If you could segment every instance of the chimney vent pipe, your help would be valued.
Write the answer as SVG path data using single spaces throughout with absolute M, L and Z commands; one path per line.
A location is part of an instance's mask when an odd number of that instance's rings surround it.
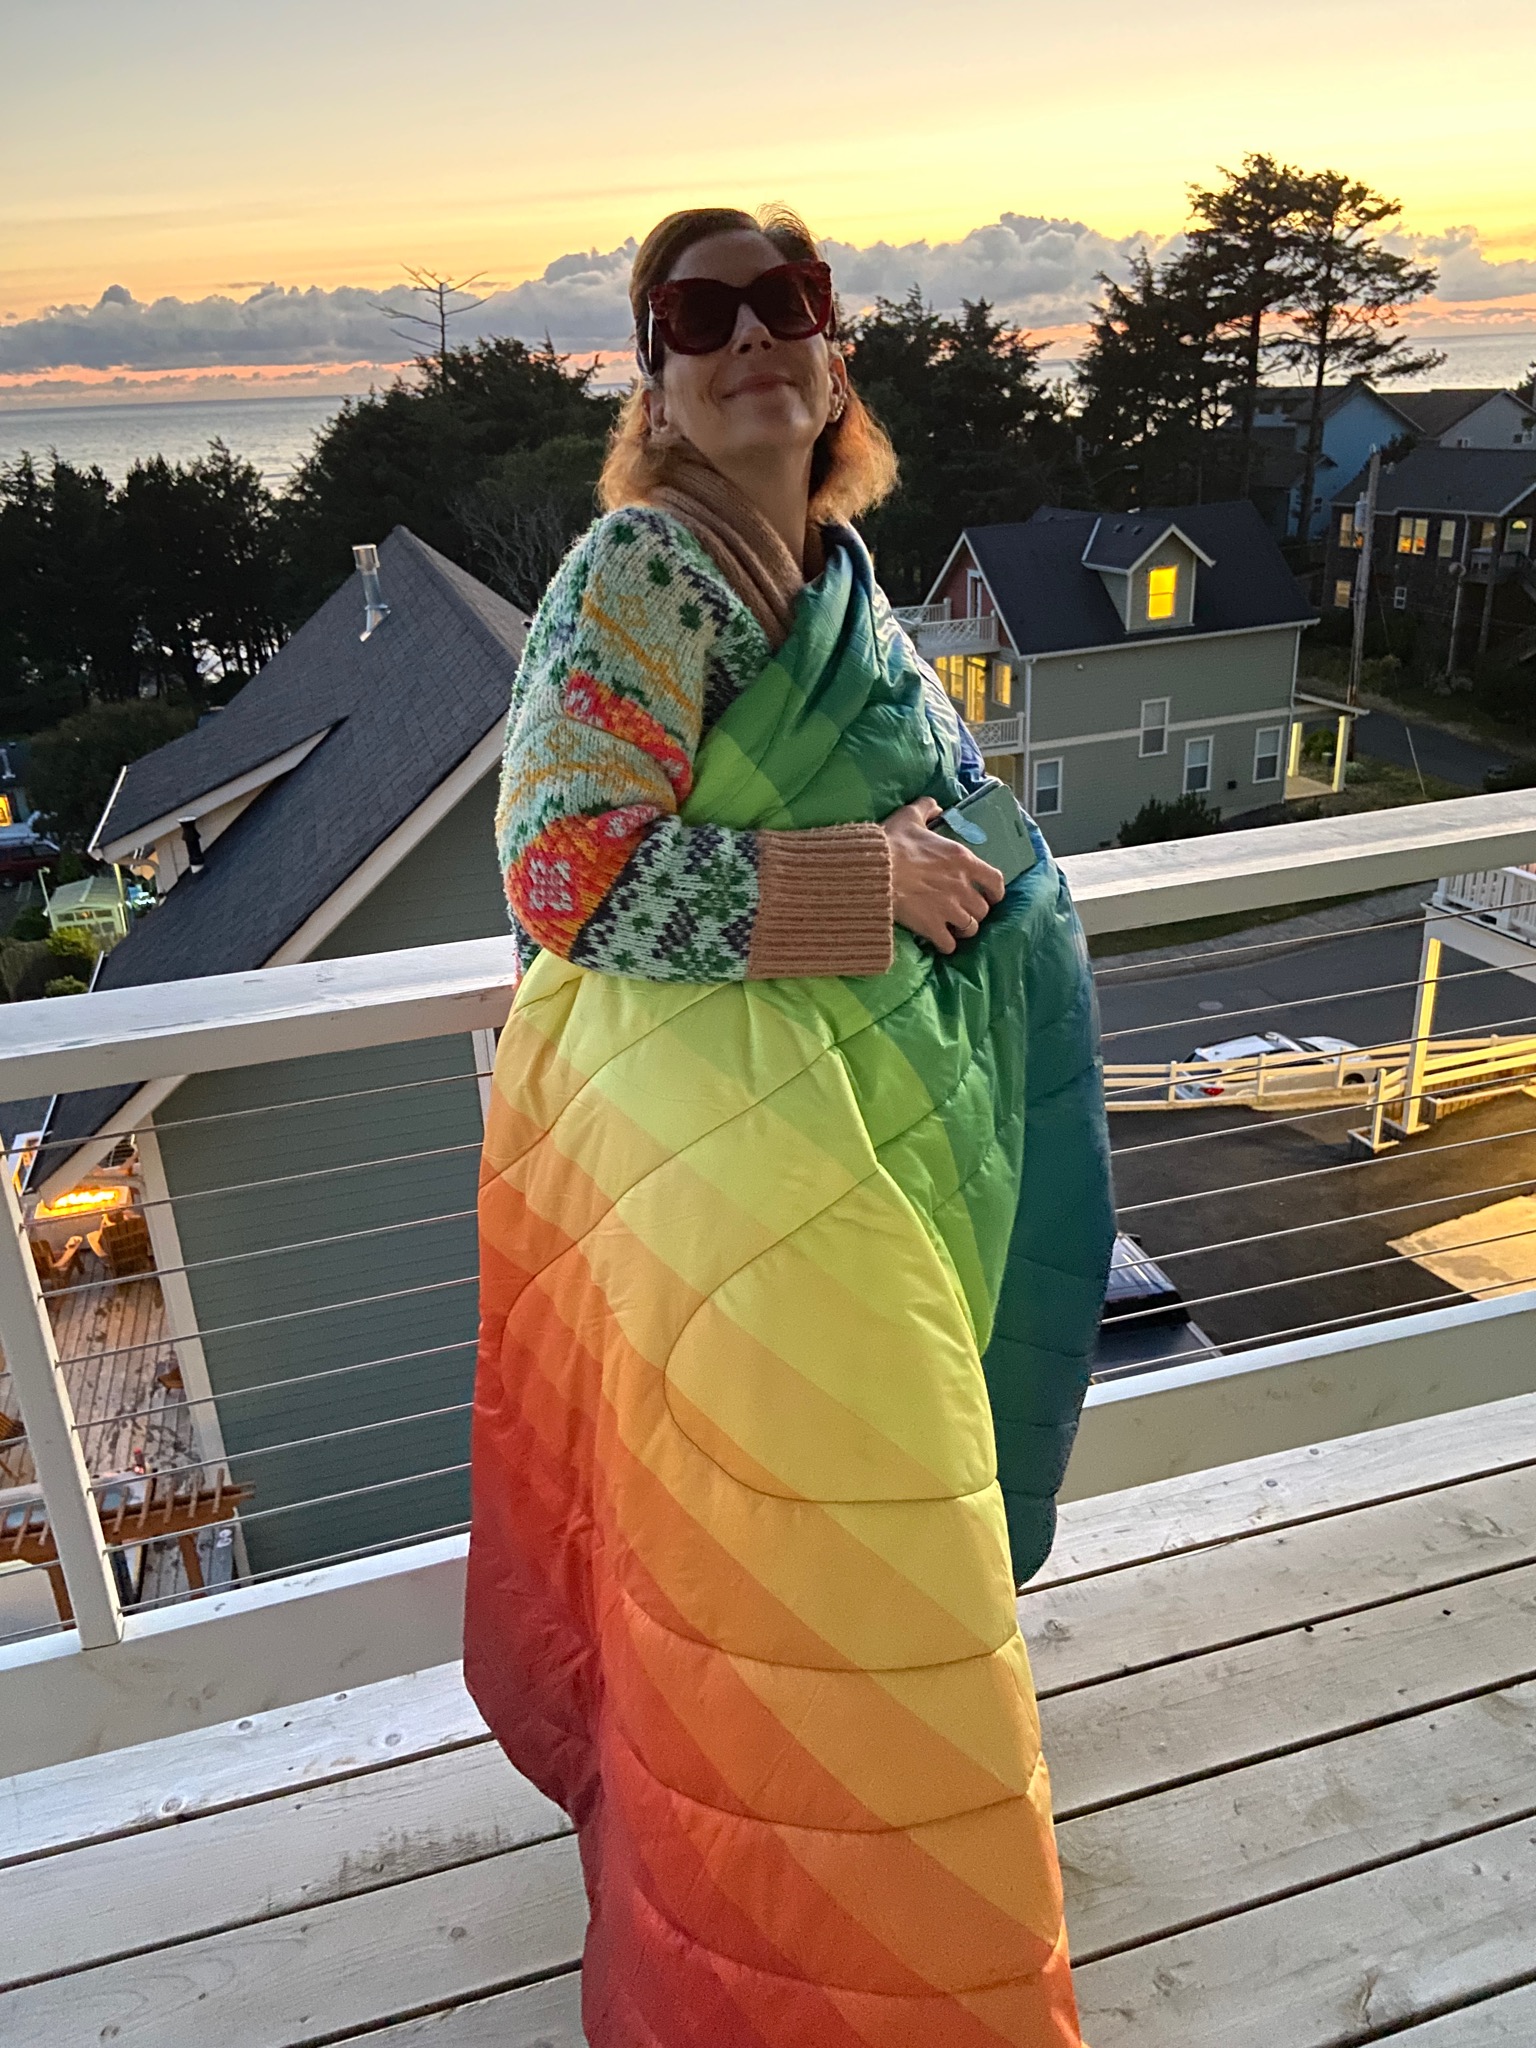
M 365 626 L 358 639 L 365 643 L 389 615 L 391 607 L 382 599 L 379 574 L 378 548 L 375 544 L 356 545 L 353 550 L 354 561 L 362 581 L 365 606 Z

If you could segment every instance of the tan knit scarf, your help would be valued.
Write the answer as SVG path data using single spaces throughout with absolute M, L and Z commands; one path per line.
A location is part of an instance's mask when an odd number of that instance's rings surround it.
M 775 651 L 787 640 L 796 601 L 808 576 L 819 575 L 824 564 L 820 531 L 808 521 L 804 560 L 797 563 L 782 538 L 745 495 L 687 441 L 668 445 L 659 477 L 648 493 L 647 500 L 672 514 L 694 534 L 738 596 L 754 614 Z

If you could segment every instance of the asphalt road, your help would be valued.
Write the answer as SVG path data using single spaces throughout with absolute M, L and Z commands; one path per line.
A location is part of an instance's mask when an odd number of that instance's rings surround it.
M 1459 738 L 1436 727 L 1404 720 L 1400 715 L 1373 709 L 1355 724 L 1356 753 L 1413 771 L 1415 764 L 1425 777 L 1436 777 L 1475 793 L 1483 791 L 1486 773 L 1509 765 L 1511 757 L 1490 747 Z
M 1352 1108 L 1284 1119 L 1239 1108 L 1111 1115 L 1120 1220 L 1178 1284 L 1200 1325 L 1223 1346 L 1459 1299 L 1455 1291 L 1391 1248 L 1388 1240 L 1530 1189 L 1536 1181 L 1536 1099 L 1520 1092 L 1454 1115 L 1393 1151 L 1362 1160 L 1347 1135 L 1364 1117 Z M 1275 959 L 1205 959 L 1189 973 L 1146 967 L 1117 975 L 1110 960 L 1099 971 L 1107 1060 L 1167 1059 L 1219 1038 L 1267 1029 L 1338 1035 L 1366 1044 L 1405 1036 L 1410 1026 L 1419 944 L 1417 923 L 1306 943 Z M 1458 1033 L 1496 1027 L 1536 1029 L 1536 984 L 1462 963 L 1447 952 L 1436 1031 Z

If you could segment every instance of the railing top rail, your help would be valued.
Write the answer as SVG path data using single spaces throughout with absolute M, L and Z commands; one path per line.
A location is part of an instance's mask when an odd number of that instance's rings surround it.
M 1536 852 L 1536 791 L 1524 790 L 1240 831 L 1067 857 L 1063 861 L 1085 929 L 1091 934 L 1144 928 L 1222 913 L 1271 907 L 1432 881 L 1442 874 L 1518 865 Z
M 0 1014 L 0 1098 L 16 1098 L 159 1079 L 292 1057 L 498 1027 L 506 1018 L 516 977 L 515 945 L 509 936 L 349 957 L 6 1006 Z
M 516 968 L 511 938 L 493 938 L 5 1006 L 0 1012 L 0 1099 L 149 1081 L 285 1058 L 496 1027 L 508 1011 Z M 1536 854 L 1536 791 L 1527 790 L 1066 857 L 1062 863 L 1089 933 L 1134 930 L 1195 918 L 1427 882 L 1444 873 L 1513 865 Z

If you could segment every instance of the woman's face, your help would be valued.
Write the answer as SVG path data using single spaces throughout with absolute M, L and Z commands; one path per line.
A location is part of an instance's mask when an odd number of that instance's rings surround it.
M 847 372 L 823 334 L 789 342 L 777 340 L 748 305 L 740 305 L 731 342 L 708 356 L 665 351 L 659 384 L 645 394 L 653 436 L 663 442 L 682 436 L 718 467 L 727 469 L 770 452 L 808 456 L 834 408 L 834 393 L 846 398 Z M 742 286 L 787 260 L 771 241 L 753 229 L 726 231 L 700 240 L 683 253 L 669 274 L 672 279 L 706 277 Z

